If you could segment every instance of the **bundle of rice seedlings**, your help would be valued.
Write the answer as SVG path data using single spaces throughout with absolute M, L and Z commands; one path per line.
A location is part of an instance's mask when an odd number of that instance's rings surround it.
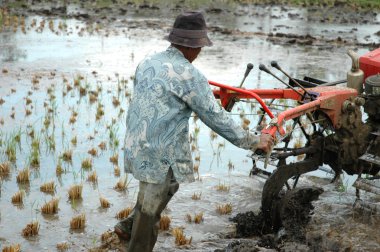
M 197 213 L 199 214 L 195 214 L 194 219 L 194 223 L 199 224 L 204 221 L 203 214 L 204 213 Z
M 229 192 L 228 191 L 230 190 L 230 186 L 227 186 L 224 184 L 219 183 L 216 187 L 217 191 Z
M 110 202 L 105 198 L 101 196 L 100 196 L 99 200 L 100 198 L 100 203 L 102 208 L 109 208 L 110 206 Z
M 116 214 L 116 218 L 119 219 L 123 219 L 128 217 L 133 210 L 134 209 L 130 207 L 126 207 L 128 208 L 125 208 L 120 211 Z
M 64 170 L 61 164 L 59 162 L 56 167 L 56 175 L 59 176 L 63 173 L 64 173 Z
M 48 182 L 40 186 L 40 191 L 47 193 L 54 193 L 55 189 L 54 181 L 50 181 L 52 182 Z
M 169 230 L 170 225 L 171 221 L 170 217 L 168 215 L 165 215 L 161 216 L 159 224 L 159 229 L 164 231 Z
M 98 152 L 96 148 L 93 148 L 89 150 L 88 153 L 89 154 L 93 156 L 97 156 Z
M 114 169 L 114 175 L 117 177 L 121 176 L 120 175 L 120 167 L 119 166 L 115 166 Z
M 21 247 L 20 244 L 15 244 L 11 245 L 3 247 L 2 252 L 19 252 L 21 251 Z
M 174 228 L 172 231 L 172 233 L 175 238 L 175 244 L 178 246 L 187 245 L 191 244 L 192 238 L 191 236 L 188 240 L 186 237 L 183 232 L 183 229 L 181 228 Z
M 93 171 L 93 172 L 89 174 L 87 179 L 89 182 L 96 183 L 98 178 L 96 171 Z
M 10 173 L 10 162 L 3 162 L 5 163 L 0 163 L 0 175 L 6 175 Z
M 30 172 L 29 168 L 25 168 L 24 170 L 19 171 L 18 175 L 17 176 L 17 182 L 20 183 L 25 183 L 30 181 Z
M 98 146 L 101 150 L 105 150 L 106 148 L 106 142 L 102 141 L 104 142 L 101 142 Z
M 41 212 L 45 214 L 54 214 L 58 212 L 58 207 L 59 199 L 57 198 L 53 198 L 53 199 L 46 203 L 41 207 Z
M 111 160 L 109 161 L 115 165 L 118 165 L 118 154 L 113 155 L 115 156 L 111 156 L 109 160 Z
M 101 235 L 101 241 L 104 242 L 108 240 L 108 239 L 112 237 L 113 232 L 109 231 L 107 231 L 102 234 Z
M 82 191 L 83 185 L 74 185 L 72 186 L 71 186 L 68 192 L 69 196 L 70 201 L 71 200 L 76 199 L 78 199 L 82 197 Z
M 71 150 L 67 150 L 65 151 L 64 151 L 61 157 L 63 161 L 70 162 L 72 161 L 72 155 L 73 151 Z
M 92 167 L 92 159 L 90 158 L 86 158 L 82 161 L 81 166 L 83 169 L 91 169 Z
M 72 218 L 72 220 L 70 222 L 70 228 L 73 229 L 83 229 L 85 226 L 85 220 L 86 222 L 85 214 L 83 213 L 79 215 Z
M 193 195 L 191 197 L 192 200 L 200 200 L 201 198 L 201 194 L 203 193 L 200 193 L 196 194 L 198 193 L 193 193 Z
M 22 204 L 23 202 L 23 200 L 25 193 L 23 190 L 21 190 L 17 192 L 12 196 L 12 203 L 15 204 Z
M 227 203 L 227 204 L 218 205 L 216 211 L 220 214 L 222 215 L 231 214 L 232 210 L 232 205 L 231 203 Z
M 119 191 L 123 191 L 127 189 L 127 177 L 125 176 L 124 178 L 120 178 L 118 182 L 116 184 L 114 188 L 115 190 Z
M 56 246 L 57 250 L 60 251 L 64 251 L 69 249 L 70 247 L 69 243 L 67 242 L 60 242 L 62 243 L 58 243 Z
M 28 237 L 38 235 L 39 229 L 40 228 L 39 223 L 38 221 L 34 221 L 30 223 L 22 230 L 22 234 L 24 237 Z

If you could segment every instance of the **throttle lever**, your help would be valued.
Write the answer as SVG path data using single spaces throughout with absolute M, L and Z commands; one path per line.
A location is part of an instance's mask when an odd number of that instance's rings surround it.
M 239 86 L 239 88 L 241 88 L 245 80 L 249 74 L 252 69 L 253 69 L 253 65 L 252 63 L 248 63 L 242 80 Z M 232 97 L 228 102 L 225 108 L 226 111 L 231 112 L 232 109 L 234 105 L 237 100 L 235 97 Z

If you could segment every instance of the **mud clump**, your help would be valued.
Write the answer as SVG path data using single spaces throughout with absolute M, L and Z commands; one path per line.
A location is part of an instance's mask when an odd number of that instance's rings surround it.
M 251 211 L 244 213 L 240 213 L 229 220 L 236 223 L 236 238 L 258 236 L 261 238 L 254 246 L 276 249 L 280 249 L 280 247 L 290 247 L 284 251 L 290 251 L 289 249 L 301 246 L 307 248 L 306 233 L 305 229 L 311 218 L 314 207 L 311 202 L 317 200 L 319 196 L 323 191 L 321 188 L 311 187 L 307 187 L 303 188 L 297 188 L 286 193 L 279 197 L 279 198 L 271 210 L 272 215 L 274 218 L 270 220 L 266 219 L 261 211 L 257 214 Z M 236 251 L 232 248 L 243 246 L 241 243 L 237 244 L 236 241 L 230 244 L 226 251 Z M 235 250 L 238 251 L 246 251 L 244 250 Z M 249 251 L 256 251 L 254 250 L 246 250 Z

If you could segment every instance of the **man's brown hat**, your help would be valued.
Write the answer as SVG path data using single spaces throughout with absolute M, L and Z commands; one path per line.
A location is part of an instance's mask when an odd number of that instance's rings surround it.
M 207 35 L 207 29 L 204 17 L 201 12 L 196 12 L 193 11 L 189 12 L 185 12 L 177 16 L 172 29 L 169 35 L 165 37 L 168 41 L 174 44 L 180 45 L 193 48 L 197 48 L 207 46 L 212 46 L 212 42 L 210 40 Z

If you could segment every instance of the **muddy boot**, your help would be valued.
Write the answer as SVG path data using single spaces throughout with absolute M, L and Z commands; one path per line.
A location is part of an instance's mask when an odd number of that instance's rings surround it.
M 134 224 L 132 228 L 132 235 L 133 239 L 131 239 L 128 249 L 128 252 L 151 252 L 156 242 L 158 234 L 158 226 L 157 224 L 159 220 L 156 216 L 152 216 L 142 212 L 140 210 L 136 210 L 134 221 Z
M 114 231 L 117 235 L 120 240 L 123 241 L 129 241 L 131 238 L 132 230 L 134 215 L 134 210 L 133 210 L 130 215 L 126 218 L 117 223 L 114 227 Z

